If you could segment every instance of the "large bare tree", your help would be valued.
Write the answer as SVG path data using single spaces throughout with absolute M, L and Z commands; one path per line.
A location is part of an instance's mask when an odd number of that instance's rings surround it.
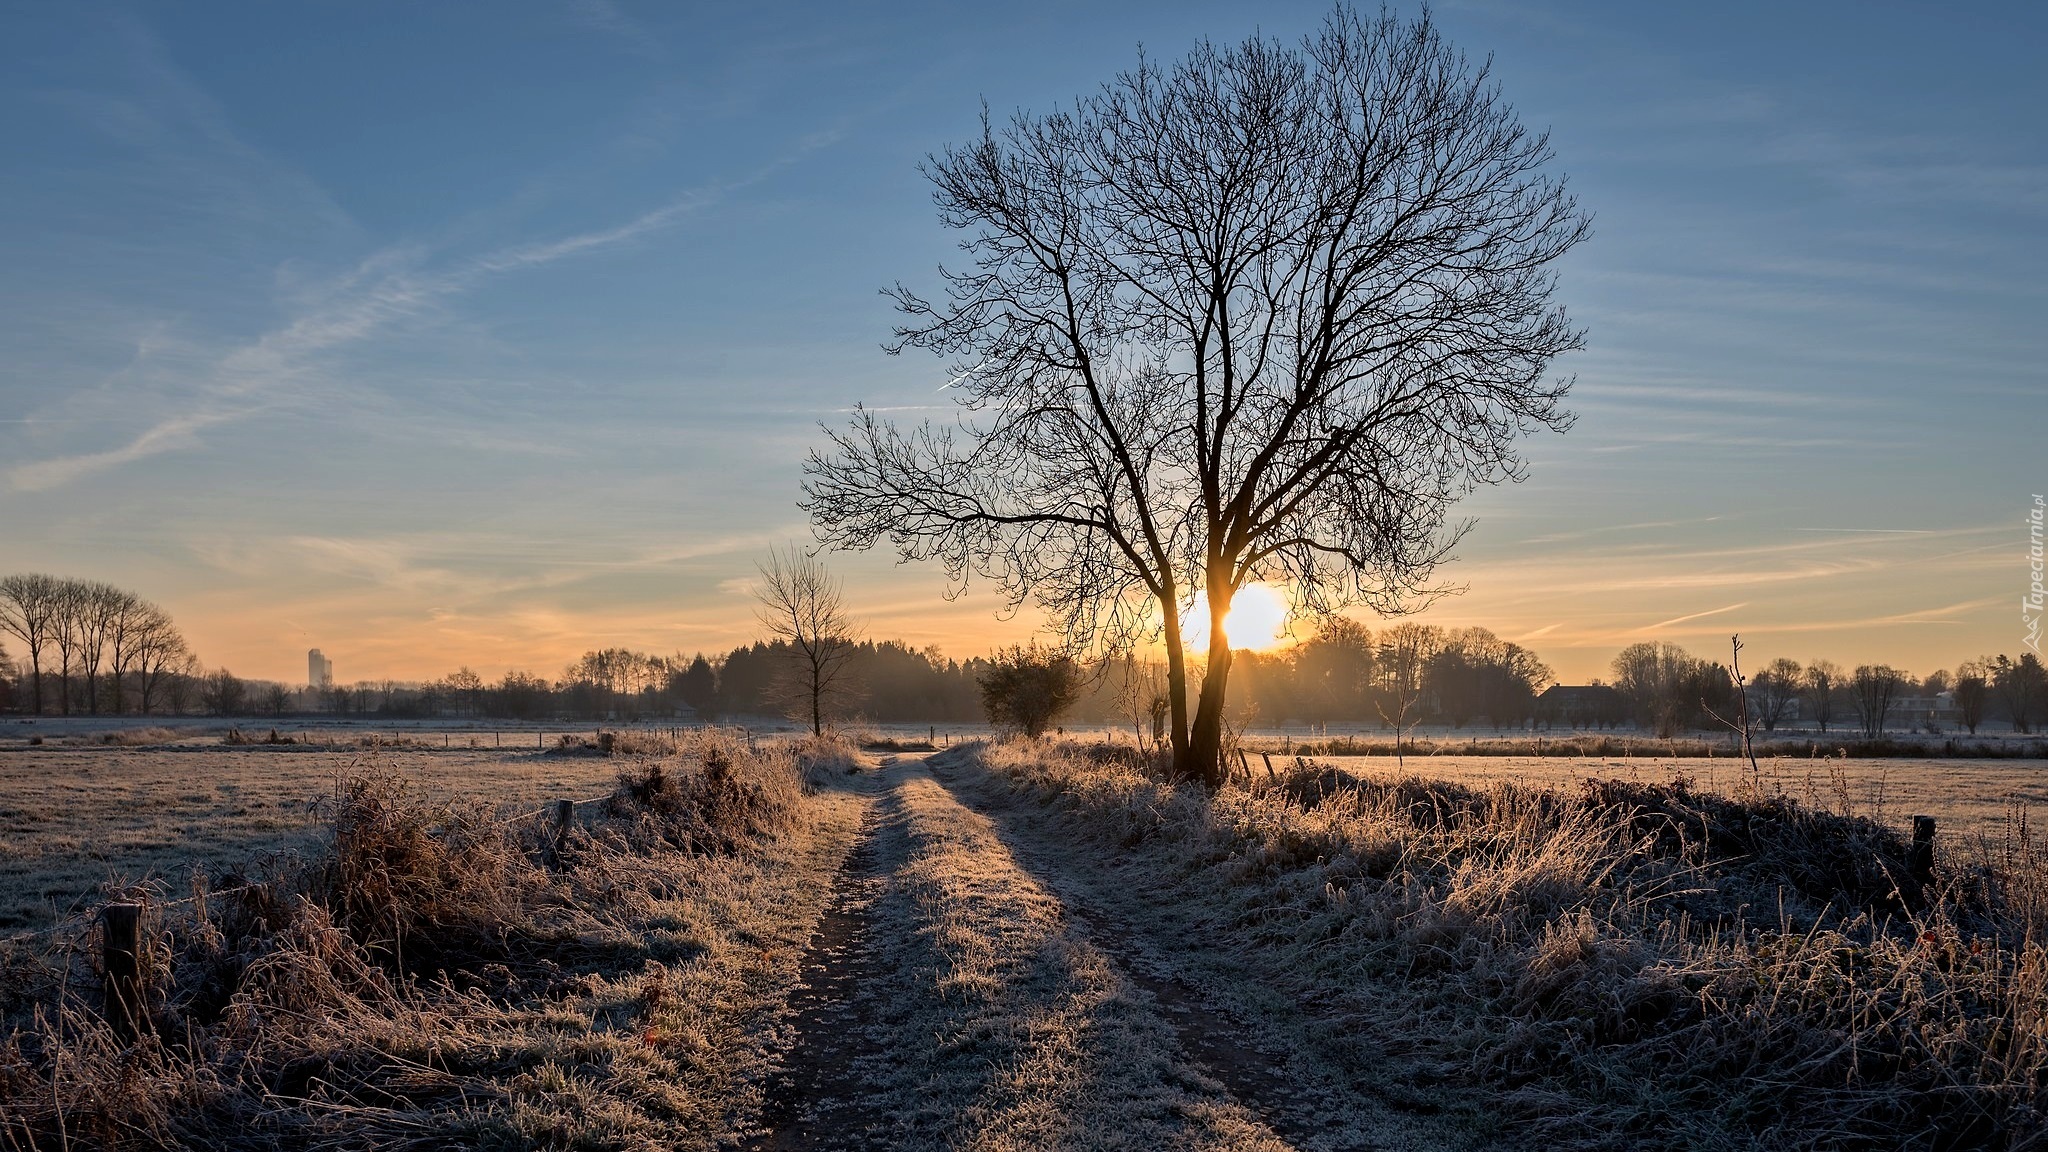
M 31 706 L 34 714 L 41 715 L 44 709 L 43 666 L 44 653 L 55 640 L 64 599 L 61 590 L 64 582 L 53 576 L 32 573 L 0 577 L 0 629 L 20 639 L 23 645 L 23 655 L 31 680 Z
M 789 663 L 778 678 L 774 693 L 794 715 L 808 719 L 814 735 L 821 735 L 826 721 L 852 694 L 851 665 L 858 643 L 840 581 L 829 573 L 820 559 L 793 547 L 772 551 L 768 560 L 758 566 L 760 580 L 755 590 L 758 620 L 771 635 L 786 644 L 790 652 Z
M 903 429 L 862 408 L 807 465 L 806 506 L 822 541 L 862 549 L 887 536 L 904 559 L 939 559 L 955 582 L 991 577 L 1015 605 L 1036 598 L 1071 646 L 1120 651 L 1156 636 L 1166 649 L 1175 771 L 1217 785 L 1222 715 L 1232 655 L 1222 625 L 1238 589 L 1260 579 L 1286 584 L 1298 612 L 1321 614 L 1358 603 L 1389 613 L 1413 604 L 1462 530 L 1448 510 L 1472 485 L 1520 476 L 1520 437 L 1570 422 L 1548 365 L 1582 340 L 1554 300 L 1553 263 L 1587 234 L 1588 222 L 1548 166 L 1547 138 L 1524 128 L 1487 73 L 1445 44 L 1427 15 L 1409 22 L 1340 9 L 1297 47 L 1258 37 L 1225 48 L 1204 42 L 1171 67 L 1146 59 L 1067 111 L 1016 118 L 926 162 L 942 222 L 965 233 L 966 267 L 944 271 L 944 298 L 931 301 L 900 286 L 891 293 L 907 318 L 890 350 L 924 349 L 951 358 L 958 420 Z M 1181 616 L 1200 599 L 1207 606 L 1208 658 L 1195 701 Z

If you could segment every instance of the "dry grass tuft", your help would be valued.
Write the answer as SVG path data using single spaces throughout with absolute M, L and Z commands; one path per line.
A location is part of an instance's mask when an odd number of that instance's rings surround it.
M 182 739 L 181 734 L 171 729 L 160 727 L 145 727 L 139 728 L 114 730 L 100 733 L 92 739 L 94 743 L 122 747 L 130 747 L 169 744 Z
M 789 746 L 806 778 L 814 781 L 856 773 L 862 769 L 860 746 L 849 736 L 828 732 L 822 736 L 806 736 Z
M 2023 830 L 1973 859 L 1947 861 L 1924 887 L 1909 876 L 1907 844 L 1890 828 L 1772 794 L 1712 795 L 1682 776 L 1665 785 L 1593 780 L 1575 793 L 1498 784 L 1480 790 L 1411 777 L 1348 775 L 1299 759 L 1279 776 L 1205 795 L 1090 750 L 995 744 L 981 755 L 1016 788 L 1064 811 L 1089 833 L 1159 862 L 1163 899 L 1201 910 L 1223 947 L 1325 1018 L 1334 1045 L 1363 1069 L 1394 1056 L 1421 1082 L 1503 1097 L 1514 1118 L 1545 1140 L 1570 1147 L 1863 1146 L 2003 1147 L 2048 1138 L 2037 1098 L 2048 1069 L 2048 872 Z

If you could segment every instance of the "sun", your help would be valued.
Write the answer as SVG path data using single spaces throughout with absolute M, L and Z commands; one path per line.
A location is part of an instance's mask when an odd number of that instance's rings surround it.
M 1281 591 L 1262 583 L 1254 583 L 1239 589 L 1223 622 L 1232 650 L 1262 650 L 1278 646 L 1284 638 L 1288 615 L 1288 603 Z M 1191 650 L 1206 651 L 1209 642 L 1206 596 L 1199 594 L 1185 619 L 1183 633 Z

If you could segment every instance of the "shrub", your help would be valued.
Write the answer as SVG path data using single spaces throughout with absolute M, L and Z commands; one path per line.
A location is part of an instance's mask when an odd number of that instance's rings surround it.
M 1081 690 L 1081 672 L 1075 661 L 1064 653 L 1039 647 L 1035 642 L 1028 646 L 1016 646 L 996 651 L 979 679 L 983 708 L 991 725 L 1035 738 L 1075 704 Z

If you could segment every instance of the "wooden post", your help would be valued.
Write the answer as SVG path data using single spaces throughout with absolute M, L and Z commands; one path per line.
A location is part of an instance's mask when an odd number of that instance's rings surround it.
M 142 905 L 134 903 L 110 903 L 103 910 L 102 962 L 105 979 L 104 1016 L 124 1044 L 134 1041 L 143 1018 L 140 960 L 139 924 Z
M 1936 833 L 1936 818 L 1925 815 L 1915 815 L 1913 819 L 1913 829 L 1912 842 L 1909 854 L 1909 868 L 1915 880 L 1922 884 L 1932 883 L 1933 877 L 1934 853 L 1934 840 Z
M 556 802 L 556 838 L 558 842 L 565 838 L 573 823 L 575 806 L 573 800 L 563 799 Z
M 1241 747 L 1238 750 L 1238 759 L 1248 788 L 1252 779 L 1252 775 L 1249 768 L 1247 755 Z
M 1262 757 L 1269 775 L 1269 780 L 1277 780 L 1277 774 L 1274 769 L 1271 759 L 1270 754 L 1262 752 Z

